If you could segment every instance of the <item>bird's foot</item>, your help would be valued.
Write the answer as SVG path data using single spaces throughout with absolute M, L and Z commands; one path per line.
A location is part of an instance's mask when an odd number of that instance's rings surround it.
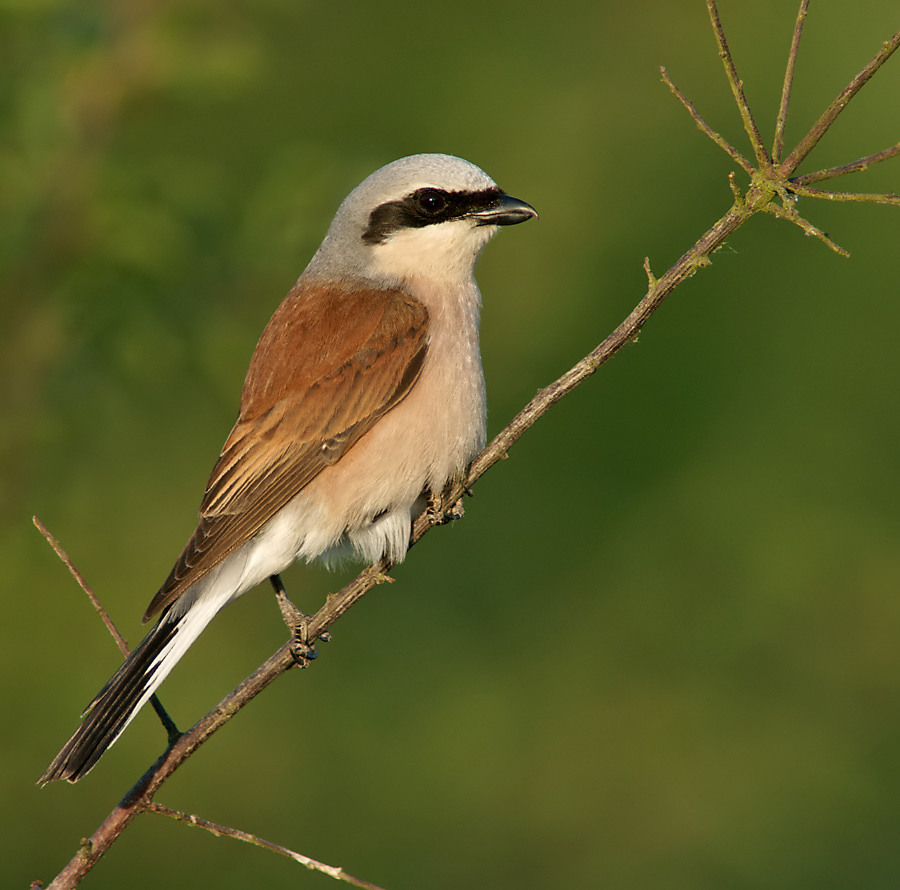
M 427 497 L 427 505 L 426 509 L 432 524 L 433 525 L 444 525 L 459 519 L 463 517 L 465 512 L 463 497 L 461 497 L 454 503 L 447 508 L 442 507 L 443 494 L 439 495 L 428 490 Z
M 310 626 L 311 617 L 302 612 L 289 598 L 279 575 L 273 575 L 270 579 L 276 594 L 276 599 L 284 621 L 291 634 L 291 651 L 298 666 L 305 667 L 317 657 L 317 652 L 311 639 Z M 326 632 L 317 637 L 324 642 L 330 641 L 330 637 Z

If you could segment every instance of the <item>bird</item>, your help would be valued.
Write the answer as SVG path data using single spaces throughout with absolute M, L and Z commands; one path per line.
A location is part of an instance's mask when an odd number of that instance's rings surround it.
M 476 260 L 499 228 L 538 217 L 533 206 L 504 192 L 481 168 L 448 154 L 414 154 L 386 164 L 362 181 L 340 204 L 320 246 L 265 327 L 252 356 L 241 393 L 239 413 L 206 485 L 195 530 L 142 618 L 156 623 L 84 711 L 81 723 L 37 782 L 81 780 L 117 739 L 220 609 L 298 560 L 334 563 L 350 558 L 371 563 L 383 557 L 399 563 L 407 553 L 413 521 L 452 479 L 459 478 L 486 441 L 486 400 L 479 339 L 481 296 L 473 274 Z

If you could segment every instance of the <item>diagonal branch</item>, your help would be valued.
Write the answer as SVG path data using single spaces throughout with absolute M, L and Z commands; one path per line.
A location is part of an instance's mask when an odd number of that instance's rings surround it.
M 786 122 L 800 42 L 810 0 L 801 0 L 801 2 L 794 29 L 786 67 L 780 104 L 775 126 L 775 133 L 772 152 L 772 158 L 775 163 L 779 162 L 782 155 Z
M 57 538 L 51 533 L 37 516 L 32 516 L 32 522 L 48 543 L 87 596 L 90 602 L 116 643 L 122 655 L 126 657 L 131 653 L 126 641 L 112 620 L 107 611 L 85 579 L 81 572 L 77 569 Z
M 310 870 L 319 872 L 364 890 L 383 890 L 376 885 L 348 874 L 342 867 L 331 866 L 277 844 L 271 842 L 250 833 L 224 826 L 155 802 L 149 805 L 148 810 L 186 824 L 203 829 L 216 836 L 233 838 L 284 856 L 304 866 Z
M 116 643 L 123 656 L 127 658 L 130 653 L 128 644 L 110 617 L 108 612 L 61 545 L 37 516 L 32 516 L 33 523 L 47 541 L 73 577 L 88 597 L 90 602 Z M 168 738 L 172 742 L 181 732 L 154 692 L 149 701 L 166 731 Z
M 702 132 L 724 151 L 750 175 L 752 176 L 755 170 L 751 163 L 734 147 L 709 125 L 699 113 L 694 105 L 685 95 L 671 80 L 665 67 L 660 66 L 661 78 L 687 111 Z
M 839 177 L 850 173 L 864 171 L 875 164 L 900 154 L 900 142 L 889 148 L 849 163 L 817 171 L 792 178 L 791 182 L 795 185 L 807 185 L 811 183 Z
M 593 351 L 554 383 L 540 392 L 474 460 L 465 477 L 442 494 L 438 511 L 423 511 L 414 524 L 412 538 L 413 545 L 436 525 L 441 524 L 443 516 L 489 468 L 504 458 L 509 447 L 554 404 L 588 377 L 624 346 L 636 338 L 642 326 L 677 286 L 709 263 L 709 256 L 742 224 L 761 208 L 752 190 L 741 199 L 710 229 L 659 279 L 650 280 L 646 295 L 624 321 Z M 286 643 L 203 718 L 176 739 L 130 790 L 89 839 L 84 840 L 77 853 L 49 885 L 46 890 L 65 890 L 77 886 L 136 817 L 149 808 L 157 791 L 194 752 L 278 677 L 297 665 L 291 640 Z M 369 566 L 340 591 L 328 597 L 325 604 L 309 620 L 306 631 L 309 639 L 317 639 L 372 588 L 389 579 L 388 573 L 395 563 L 385 558 Z
M 824 232 L 799 214 L 795 206 L 795 202 L 790 197 L 780 204 L 772 203 L 765 209 L 778 218 L 785 220 L 797 226 L 808 236 L 818 239 L 834 252 L 847 259 L 850 255 L 848 251 L 839 245 Z

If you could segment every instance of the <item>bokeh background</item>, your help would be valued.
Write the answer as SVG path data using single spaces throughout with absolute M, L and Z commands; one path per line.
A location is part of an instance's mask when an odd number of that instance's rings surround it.
M 283 677 L 169 781 L 160 801 L 264 836 L 390 888 L 895 888 L 900 880 L 900 466 L 900 216 L 896 208 L 801 202 L 800 208 L 853 254 L 845 261 L 786 223 L 760 217 L 735 235 L 708 269 L 683 286 L 629 348 L 537 425 L 478 486 L 464 521 L 430 535 L 399 570 L 340 622 L 312 670 Z M 716 56 L 703 1 L 378 3 L 6 0 L 0 13 L 0 293 L 2 689 L 2 884 L 52 878 L 164 745 L 153 714 L 143 713 L 85 783 L 38 790 L 33 783 L 118 661 L 114 645 L 30 520 L 37 513 L 60 539 L 132 642 L 140 637 L 139 617 L 191 531 L 204 481 L 233 420 L 243 373 L 260 330 L 317 245 L 340 198 L 373 169 L 402 154 L 441 150 L 468 157 L 541 211 L 541 221 L 502 232 L 479 263 L 491 431 L 607 334 L 644 292 L 643 256 L 661 273 L 728 207 L 730 161 L 700 134 L 658 79 L 661 63 L 716 127 L 747 150 Z M 96 888 L 332 886 L 287 860 L 154 817 L 140 819 L 84 884 Z M 813 2 L 798 70 L 788 141 L 795 140 L 898 26 L 896 0 Z M 284 641 L 283 625 L 266 589 L 224 612 L 163 687 L 162 699 L 187 727 Z M 785 0 L 723 1 L 721 10 L 745 84 L 769 139 L 796 5 Z M 803 169 L 840 164 L 898 141 L 899 58 L 866 88 Z M 311 610 L 350 575 L 297 566 L 285 576 L 297 603 Z M 846 189 L 898 192 L 900 158 L 844 183 Z

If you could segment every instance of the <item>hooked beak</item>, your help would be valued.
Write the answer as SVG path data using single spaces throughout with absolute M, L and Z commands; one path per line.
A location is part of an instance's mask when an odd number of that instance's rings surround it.
M 538 217 L 538 212 L 527 202 L 502 193 L 490 206 L 471 213 L 471 217 L 475 220 L 477 225 L 514 225 Z

